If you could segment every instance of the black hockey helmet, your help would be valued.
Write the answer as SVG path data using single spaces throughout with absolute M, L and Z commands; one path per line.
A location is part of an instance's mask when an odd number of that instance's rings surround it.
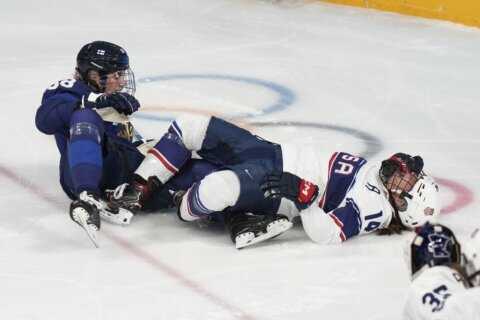
M 87 75 L 90 70 L 94 70 L 98 72 L 101 79 L 105 80 L 108 75 L 123 71 L 125 76 L 126 81 L 125 90 L 131 94 L 135 93 L 135 81 L 133 73 L 130 68 L 129 63 L 129 56 L 123 48 L 115 44 L 104 41 L 94 41 L 83 46 L 77 56 L 77 63 L 76 70 L 83 80 L 87 81 Z M 103 91 L 104 87 L 101 83 L 99 90 Z
M 456 239 L 454 233 L 447 227 L 439 224 L 427 222 L 417 233 L 411 244 L 411 267 L 412 275 L 425 266 L 431 267 L 445 264 L 446 263 L 453 263 L 460 264 L 461 260 L 461 249 L 460 245 Z

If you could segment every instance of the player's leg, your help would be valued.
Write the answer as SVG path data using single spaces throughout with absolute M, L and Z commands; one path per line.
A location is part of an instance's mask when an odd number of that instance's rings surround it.
M 240 194 L 240 181 L 234 172 L 230 170 L 224 170 L 209 174 L 203 179 L 192 186 L 183 196 L 178 209 L 178 214 L 180 219 L 186 221 L 192 221 L 200 219 L 217 212 L 222 212 L 227 208 L 235 205 Z
M 103 122 L 96 112 L 90 109 L 77 109 L 72 115 L 70 125 L 70 138 L 68 142 L 68 160 L 64 166 L 67 186 L 76 197 L 70 207 L 70 215 L 73 221 L 74 221 L 84 228 L 91 239 L 96 246 L 96 233 L 100 228 L 100 223 L 99 212 L 101 209 L 101 205 L 99 201 L 99 183 L 102 176 L 102 148 L 101 144 L 104 133 L 104 129 Z
M 76 196 L 85 190 L 98 196 L 100 192 L 99 187 L 100 180 L 102 176 L 102 166 L 103 162 L 102 155 L 102 141 L 104 133 L 103 121 L 96 112 L 90 109 L 77 109 L 72 115 L 70 125 L 70 138 L 68 142 L 68 167 L 71 183 L 71 190 Z
M 273 198 L 265 198 L 259 187 L 260 182 L 266 170 L 273 167 L 264 163 L 260 164 L 248 163 L 250 164 L 233 166 L 228 169 L 212 173 L 193 185 L 183 196 L 182 202 L 179 209 L 179 215 L 182 220 L 191 221 L 199 219 L 216 212 L 222 212 L 228 208 L 234 211 L 274 215 L 277 211 L 281 200 Z
M 225 170 L 208 175 L 200 182 L 194 184 L 187 192 L 183 194 L 180 202 L 178 212 L 180 219 L 187 221 L 193 221 L 221 213 L 227 215 L 226 221 L 231 233 L 231 238 L 235 243 L 238 249 L 258 243 L 277 236 L 290 228 L 292 224 L 285 216 L 275 215 L 280 203 L 280 199 L 266 199 L 259 189 L 258 182 L 264 171 L 264 167 L 252 165 L 248 166 L 237 166 L 230 170 Z
M 175 192 L 189 189 L 194 183 L 200 181 L 209 174 L 218 170 L 216 166 L 203 160 L 195 159 L 190 159 L 182 168 L 182 170 L 159 189 L 153 192 L 147 200 L 142 204 L 142 211 L 146 211 L 150 212 L 175 207 L 174 196 Z
M 156 187 L 165 183 L 180 170 L 191 156 L 192 152 L 197 152 L 207 161 L 220 167 L 243 162 L 252 157 L 267 157 L 275 152 L 269 149 L 274 146 L 257 138 L 247 131 L 225 121 L 212 117 L 186 115 L 173 122 L 167 132 L 149 152 L 144 160 L 135 172 L 133 183 L 112 199 L 110 203 L 119 207 L 126 207 L 130 210 L 139 210 L 152 191 L 152 187 Z M 259 144 L 267 146 L 267 153 L 259 152 L 260 148 L 253 148 Z
M 185 116 L 173 122 L 170 126 L 167 133 L 149 150 L 145 158 L 136 170 L 133 176 L 133 180 L 127 186 L 121 185 L 113 192 L 109 198 L 109 206 L 117 208 L 125 208 L 135 213 L 139 211 L 152 193 L 172 178 L 185 164 L 191 156 L 192 151 L 197 150 L 202 144 L 209 121 L 209 117 Z
M 196 151 L 200 149 L 210 121 L 210 117 L 186 115 L 174 121 L 170 126 L 168 130 L 154 147 L 148 153 L 145 159 L 138 168 L 135 173 L 144 180 L 148 180 L 149 177 L 155 176 L 163 184 L 179 171 L 191 156 L 192 151 Z
M 222 119 L 195 115 L 185 115 L 174 121 L 170 126 L 168 131 L 150 151 L 145 159 L 135 172 L 145 180 L 152 176 L 156 176 L 160 182 L 164 183 L 177 173 L 191 156 L 192 152 L 196 152 L 205 160 L 219 166 L 228 166 L 246 162 L 251 159 L 264 159 L 279 158 L 280 152 L 280 147 L 254 136 L 250 132 Z
M 263 193 L 259 188 L 260 182 L 266 171 L 280 169 L 276 166 L 274 161 L 252 160 L 246 165 L 235 167 L 235 171 L 240 181 L 242 188 L 236 204 L 230 208 L 227 217 L 226 222 L 231 234 L 231 239 L 235 243 L 237 250 L 258 243 L 259 243 L 275 237 L 287 230 L 291 228 L 292 224 L 287 217 L 277 214 L 280 204 L 280 199 L 265 198 Z

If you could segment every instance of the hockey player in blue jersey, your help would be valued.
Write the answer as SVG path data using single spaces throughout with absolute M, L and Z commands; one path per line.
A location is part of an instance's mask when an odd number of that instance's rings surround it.
M 407 250 L 408 263 L 412 277 L 412 282 L 407 293 L 403 310 L 403 320 L 431 319 L 455 320 L 466 319 L 471 320 L 480 319 L 480 233 L 478 228 L 469 239 L 461 246 L 452 231 L 444 225 L 428 223 L 419 230 Z
M 60 183 L 64 191 L 73 201 L 70 207 L 70 215 L 73 220 L 85 229 L 96 246 L 96 234 L 100 227 L 100 217 L 119 224 L 128 224 L 132 216 L 131 212 L 123 208 L 112 210 L 101 200 L 104 191 L 118 186 L 131 179 L 133 172 L 143 160 L 142 148 L 148 148 L 149 144 L 142 140 L 130 122 L 131 115 L 139 109 L 140 104 L 133 95 L 135 91 L 135 79 L 129 63 L 129 57 L 124 49 L 112 43 L 101 41 L 95 41 L 82 47 L 77 56 L 77 61 L 74 77 L 53 83 L 44 93 L 41 104 L 37 111 L 35 120 L 37 128 L 45 134 L 53 134 L 60 153 Z M 170 204 L 168 189 L 185 188 L 216 168 L 212 164 L 190 161 L 185 168 L 185 174 L 180 176 L 167 187 L 151 196 L 151 202 L 144 205 L 144 209 L 157 209 Z M 149 190 L 155 189 L 156 178 L 148 180 Z
M 148 184 L 140 188 L 141 182 L 155 177 L 161 185 L 170 180 L 191 156 L 199 157 L 218 166 L 221 170 L 210 174 L 187 190 L 179 199 L 179 216 L 182 220 L 191 221 L 207 217 L 213 214 L 228 213 L 232 238 L 238 249 L 273 237 L 288 229 L 294 217 L 301 216 L 305 231 L 313 241 L 321 243 L 337 243 L 352 237 L 380 230 L 398 229 L 420 225 L 439 214 L 437 199 L 438 187 L 434 180 L 423 173 L 423 162 L 421 158 L 399 153 L 384 161 L 381 166 L 367 164 L 366 160 L 343 152 L 327 155 L 318 154 L 314 149 L 285 144 L 279 145 L 264 140 L 226 121 L 213 117 L 186 115 L 173 122 L 166 133 L 148 154 L 135 173 L 135 182 L 120 192 L 111 201 L 121 207 L 136 211 L 148 197 Z

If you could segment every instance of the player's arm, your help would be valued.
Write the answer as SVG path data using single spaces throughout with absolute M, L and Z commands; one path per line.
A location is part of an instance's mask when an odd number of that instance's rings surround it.
M 311 206 L 311 207 L 307 209 L 302 211 L 300 215 L 301 217 L 303 227 L 306 233 L 311 240 L 317 243 L 323 244 L 338 243 L 342 242 L 341 236 L 342 232 L 341 228 L 336 224 L 334 220 L 319 207 L 315 206 Z
M 347 197 L 345 204 L 341 207 L 335 209 L 327 213 L 323 211 L 320 207 L 312 206 L 301 212 L 302 223 L 305 231 L 311 240 L 315 242 L 324 244 L 331 243 L 340 243 L 354 236 L 358 235 L 360 227 L 359 209 L 353 199 Z
M 81 100 L 68 92 L 60 95 L 56 95 L 43 99 L 41 104 L 36 113 L 35 122 L 38 130 L 46 134 L 53 134 L 61 130 L 69 127 L 71 116 L 77 103 Z
M 264 192 L 265 197 L 282 197 L 293 201 L 300 212 L 305 231 L 313 241 L 320 243 L 336 243 L 347 240 L 350 237 L 358 235 L 361 227 L 360 209 L 353 198 L 346 198 L 342 206 L 326 213 L 319 207 L 316 200 L 320 189 L 315 185 L 297 176 L 287 172 L 272 172 L 264 176 L 260 189 Z
M 274 171 L 267 174 L 263 177 L 260 188 L 266 198 L 276 198 L 280 197 L 285 198 L 293 202 L 299 211 L 305 210 L 313 204 L 318 196 L 319 192 L 318 186 L 289 172 Z

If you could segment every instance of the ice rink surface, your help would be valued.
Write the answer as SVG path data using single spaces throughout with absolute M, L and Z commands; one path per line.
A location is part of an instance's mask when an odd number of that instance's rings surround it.
M 260 136 L 278 142 L 289 141 L 313 145 L 325 151 L 347 151 L 377 162 L 398 151 L 423 155 L 427 172 L 440 181 L 444 210 L 440 220 L 452 228 L 462 241 L 480 222 L 476 195 L 480 190 L 480 130 L 478 124 L 480 117 L 480 30 L 451 23 L 307 1 L 214 0 L 110 1 L 80 1 L 0 1 L 0 99 L 1 103 L 0 134 L 2 149 L 0 156 L 0 319 L 70 319 L 110 320 L 153 319 L 359 319 L 363 320 L 400 319 L 403 298 L 409 283 L 403 248 L 409 234 L 386 237 L 372 235 L 354 238 L 340 245 L 322 246 L 309 241 L 300 224 L 272 241 L 237 252 L 223 227 L 181 223 L 173 212 L 139 215 L 127 229 L 103 222 L 99 236 L 100 248 L 96 250 L 85 234 L 68 216 L 69 201 L 58 184 L 58 153 L 52 137 L 41 134 L 34 126 L 34 116 L 44 90 L 55 81 L 71 77 L 77 52 L 87 42 L 104 39 L 127 48 L 137 80 L 137 96 L 143 105 L 133 125 L 146 137 L 160 137 L 171 119 L 183 112 L 214 113 L 242 123 Z

